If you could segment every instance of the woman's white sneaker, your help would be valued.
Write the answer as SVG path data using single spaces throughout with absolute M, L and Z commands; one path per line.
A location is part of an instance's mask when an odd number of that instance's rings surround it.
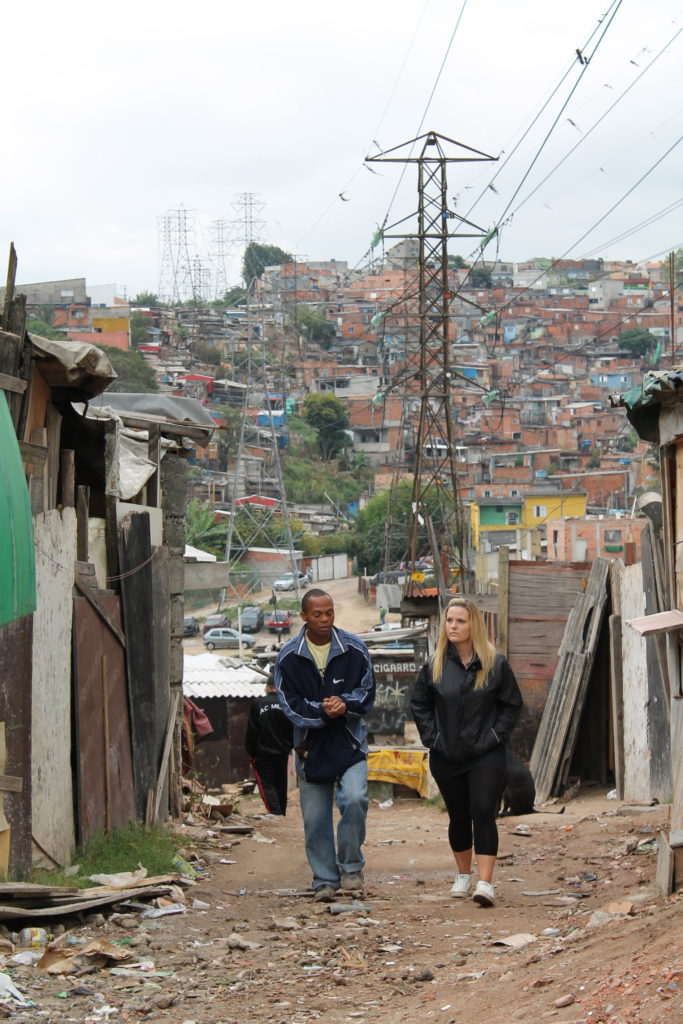
M 454 883 L 450 891 L 450 895 L 457 898 L 464 898 L 469 895 L 471 884 L 471 875 L 468 873 L 461 873 L 456 875 Z
M 484 907 L 490 907 L 494 905 L 494 888 L 492 884 L 482 880 L 478 880 L 473 897 L 473 901 Z

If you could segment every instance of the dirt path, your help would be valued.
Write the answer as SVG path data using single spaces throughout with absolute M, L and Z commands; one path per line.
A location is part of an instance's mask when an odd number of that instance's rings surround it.
M 665 807 L 629 814 L 603 794 L 590 790 L 559 810 L 500 821 L 501 844 L 495 908 L 487 909 L 448 897 L 454 869 L 446 844 L 446 818 L 440 810 L 416 798 L 398 799 L 384 811 L 374 801 L 369 812 L 365 897 L 353 906 L 344 898 L 329 906 L 312 903 L 302 843 L 302 826 L 295 792 L 286 819 L 264 819 L 258 797 L 244 797 L 229 823 L 253 825 L 252 836 L 230 836 L 213 827 L 186 822 L 180 828 L 187 852 L 199 855 L 200 878 L 188 892 L 186 913 L 144 921 L 134 911 L 73 930 L 72 943 L 95 937 L 127 941 L 130 950 L 147 964 L 147 970 L 99 971 L 69 982 L 29 968 L 11 967 L 12 978 L 37 1002 L 37 1009 L 11 1011 L 13 1018 L 54 1022 L 115 1020 L 207 1024 L 302 1024 L 318 1020 L 335 1024 L 395 1024 L 403 1019 L 495 1024 L 554 1022 L 661 1024 L 683 1020 L 682 897 L 663 900 L 653 892 L 658 829 L 668 821 Z M 518 949 L 506 943 L 527 942 Z

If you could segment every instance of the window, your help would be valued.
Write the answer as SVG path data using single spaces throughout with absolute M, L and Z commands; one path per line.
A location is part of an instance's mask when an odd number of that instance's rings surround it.
M 514 489 L 513 488 L 510 492 L 510 496 L 513 497 L 519 496 L 517 495 L 519 494 L 518 490 Z
M 534 508 L 534 518 L 544 518 L 547 514 L 547 506 L 543 505 L 535 505 Z
M 484 490 L 483 495 L 485 497 L 491 497 L 491 491 L 489 490 Z
M 518 525 L 519 521 L 519 517 L 517 511 L 508 511 L 506 514 L 506 525 Z
M 604 532 L 604 542 L 607 544 L 621 544 L 622 531 L 619 529 L 606 529 Z

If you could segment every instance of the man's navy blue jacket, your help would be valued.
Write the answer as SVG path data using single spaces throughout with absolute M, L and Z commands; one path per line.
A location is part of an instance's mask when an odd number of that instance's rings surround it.
M 339 777 L 348 767 L 367 756 L 367 727 L 363 717 L 372 709 L 375 697 L 375 677 L 367 647 L 356 635 L 337 628 L 332 628 L 330 652 L 325 670 L 321 673 L 306 643 L 306 629 L 305 625 L 298 635 L 287 642 L 279 653 L 275 666 L 275 682 L 281 707 L 294 725 L 294 747 L 297 752 L 297 771 L 311 782 L 327 782 Z M 338 696 L 346 704 L 346 713 L 338 718 L 329 718 L 322 709 L 322 700 L 330 696 Z

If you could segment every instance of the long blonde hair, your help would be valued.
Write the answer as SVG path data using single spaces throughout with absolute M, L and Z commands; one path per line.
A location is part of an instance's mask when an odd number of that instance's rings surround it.
M 470 618 L 472 644 L 475 654 L 480 660 L 481 668 L 477 673 L 475 681 L 475 689 L 479 689 L 484 687 L 495 660 L 496 650 L 488 638 L 483 617 L 478 607 L 471 599 L 464 597 L 456 597 L 449 602 L 442 616 L 436 648 L 432 660 L 432 678 L 434 683 L 439 683 L 442 677 L 448 644 L 448 640 L 446 632 L 446 618 L 448 610 L 453 607 L 461 607 L 467 610 Z

